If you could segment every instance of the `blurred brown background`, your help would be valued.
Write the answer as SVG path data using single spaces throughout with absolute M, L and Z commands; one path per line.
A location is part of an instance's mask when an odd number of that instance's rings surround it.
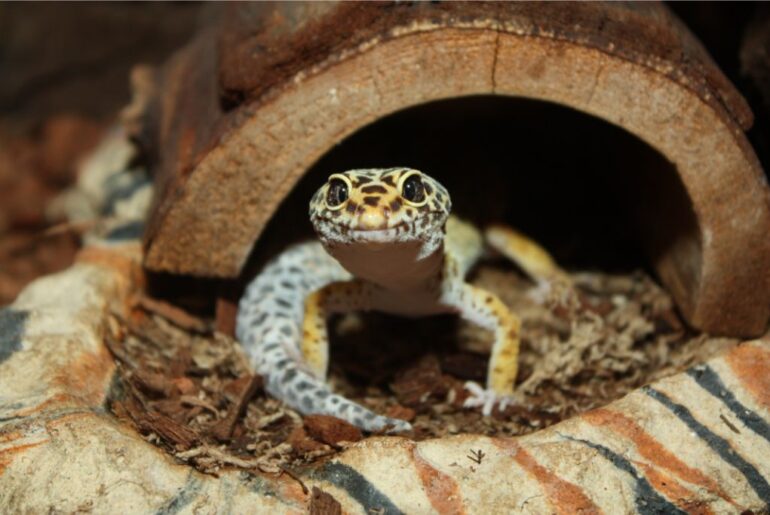
M 0 3 L 0 306 L 12 301 L 22 286 L 35 277 L 68 266 L 79 245 L 78 228 L 66 228 L 47 235 L 46 230 L 60 221 L 48 219 L 45 214 L 47 203 L 75 180 L 76 163 L 92 147 L 129 99 L 129 70 L 137 63 L 160 64 L 176 48 L 184 44 L 199 26 L 215 21 L 220 6 L 211 4 L 138 2 L 134 3 Z M 722 69 L 746 97 L 755 113 L 755 125 L 748 134 L 766 170 L 770 167 L 770 7 L 759 3 L 691 2 L 670 4 L 671 8 L 701 40 Z

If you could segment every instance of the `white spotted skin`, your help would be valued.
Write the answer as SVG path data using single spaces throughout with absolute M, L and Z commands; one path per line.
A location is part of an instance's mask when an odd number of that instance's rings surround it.
M 502 407 L 510 401 L 517 372 L 520 322 L 495 295 L 465 283 L 464 276 L 482 254 L 482 237 L 476 228 L 449 215 L 452 204 L 448 193 L 440 183 L 419 171 L 407 168 L 353 170 L 331 176 L 310 201 L 310 217 L 320 241 L 292 246 L 269 264 L 250 284 L 240 302 L 236 332 L 258 372 L 266 379 L 267 392 L 304 414 L 324 414 L 339 417 L 365 430 L 400 432 L 411 428 L 407 422 L 378 415 L 330 391 L 325 379 L 329 345 L 324 324 L 330 313 L 371 310 L 413 317 L 443 313 L 456 313 L 494 332 L 495 340 L 488 369 L 486 390 L 474 385 L 469 406 L 482 406 L 486 416 L 498 401 Z M 546 252 L 521 234 L 498 227 L 490 243 L 534 276 L 557 269 Z
M 352 277 L 337 262 L 326 253 L 318 242 L 309 242 L 292 246 L 270 263 L 249 285 L 240 301 L 235 335 L 243 345 L 257 373 L 263 376 L 267 393 L 304 414 L 323 414 L 337 416 L 367 431 L 379 431 L 390 427 L 394 431 L 404 431 L 410 428 L 406 422 L 381 416 L 339 395 L 332 393 L 328 385 L 313 375 L 304 364 L 300 349 L 304 299 L 315 290 L 326 284 Z

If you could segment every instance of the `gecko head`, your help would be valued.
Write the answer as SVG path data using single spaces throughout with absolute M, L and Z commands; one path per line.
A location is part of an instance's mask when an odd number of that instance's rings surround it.
M 353 244 L 373 248 L 400 243 L 420 246 L 420 255 L 425 256 L 438 249 L 443 239 L 444 226 L 451 209 L 451 202 L 448 192 L 439 182 L 418 170 L 398 167 L 383 169 L 361 169 L 332 174 L 327 181 L 315 194 L 310 203 L 310 218 L 320 240 L 328 250 Z

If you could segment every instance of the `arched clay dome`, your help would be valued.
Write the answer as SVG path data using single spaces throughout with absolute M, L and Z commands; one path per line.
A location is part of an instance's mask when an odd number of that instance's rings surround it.
M 664 171 L 630 162 L 626 173 L 648 178 L 674 170 L 686 193 L 670 202 L 682 204 L 673 213 L 693 212 L 695 223 L 685 224 L 669 211 L 648 208 L 641 214 L 647 229 L 642 236 L 654 268 L 693 327 L 719 333 L 753 336 L 764 331 L 770 310 L 770 212 L 764 174 L 743 133 L 753 121 L 746 104 L 692 36 L 663 6 L 644 4 L 449 4 L 335 4 L 232 7 L 216 30 L 204 32 L 156 75 L 153 87 L 139 88 L 146 106 L 142 134 L 154 149 L 159 193 L 146 239 L 146 266 L 153 270 L 204 276 L 237 277 L 262 229 L 299 178 L 322 156 L 351 133 L 391 113 L 432 101 L 475 95 L 499 95 L 543 100 L 567 106 L 610 122 L 643 140 L 673 165 Z M 665 229 L 676 224 L 687 226 L 677 232 Z M 619 193 L 633 200 L 635 191 Z

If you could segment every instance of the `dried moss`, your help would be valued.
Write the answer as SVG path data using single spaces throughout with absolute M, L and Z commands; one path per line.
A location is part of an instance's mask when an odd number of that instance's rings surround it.
M 471 281 L 496 293 L 522 318 L 522 341 L 517 404 L 486 418 L 477 411 L 463 408 L 465 380 L 483 381 L 492 335 L 447 315 L 412 321 L 385 315 L 349 315 L 332 320 L 332 367 L 329 380 L 337 391 L 377 411 L 412 421 L 414 431 L 410 438 L 421 439 L 459 433 L 506 436 L 526 434 L 616 399 L 646 383 L 677 372 L 737 343 L 735 339 L 713 338 L 687 330 L 667 294 L 645 274 L 610 275 L 599 273 L 571 274 L 571 282 L 538 287 L 508 266 L 484 265 Z M 237 342 L 221 334 L 201 335 L 176 327 L 161 316 L 138 309 L 127 321 L 115 322 L 110 345 L 120 362 L 121 389 L 113 401 L 114 412 L 134 424 L 147 438 L 203 471 L 215 473 L 222 465 L 276 472 L 304 465 L 329 456 L 348 445 L 343 441 L 331 446 L 310 437 L 301 415 L 258 390 L 242 410 L 236 413 L 250 379 L 246 358 Z

